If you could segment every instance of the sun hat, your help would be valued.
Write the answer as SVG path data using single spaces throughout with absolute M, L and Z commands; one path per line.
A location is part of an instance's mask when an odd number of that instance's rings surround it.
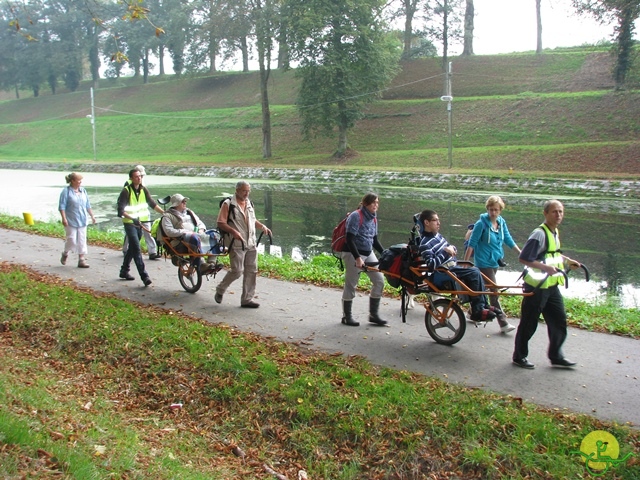
M 184 201 L 188 201 L 190 199 L 189 198 L 177 193 L 171 196 L 170 205 L 171 207 L 175 207 L 177 206 Z

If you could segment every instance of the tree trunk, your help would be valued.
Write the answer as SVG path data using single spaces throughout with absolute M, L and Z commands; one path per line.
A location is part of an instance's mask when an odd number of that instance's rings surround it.
M 271 143 L 271 133 L 270 110 L 268 95 L 268 81 L 270 74 L 270 69 L 269 65 L 265 65 L 265 60 L 259 51 L 260 77 L 261 102 L 262 110 L 262 120 L 263 142 L 262 151 L 263 149 L 263 158 L 272 158 Z
M 247 42 L 247 38 L 246 36 L 242 36 L 240 40 L 241 46 L 242 58 L 243 68 L 242 72 L 248 72 L 249 70 L 249 50 Z
M 14 85 L 15 91 L 16 99 L 20 99 L 19 88 L 19 87 L 17 83 Z
M 336 151 L 333 156 L 337 158 L 342 158 L 346 154 L 348 147 L 347 133 L 348 131 L 348 117 L 346 113 L 347 107 L 346 103 L 341 99 L 338 103 L 339 116 L 338 129 L 339 134 L 338 141 L 338 146 Z
M 406 4 L 405 13 L 405 21 L 403 39 L 404 37 L 404 43 L 402 57 L 404 59 L 409 59 L 411 55 L 411 48 L 413 36 L 412 27 L 412 23 L 415 11 L 416 10 L 409 7 L 409 3 L 408 1 L 404 3 Z
M 148 83 L 149 71 L 149 49 L 145 47 L 144 51 L 143 60 L 143 84 L 147 84 Z
M 159 69 L 159 75 L 163 75 L 165 74 L 164 63 L 164 46 L 159 44 L 158 49 Z
M 209 47 L 208 51 L 210 63 L 209 68 L 209 73 L 213 73 L 216 72 L 216 66 L 215 61 L 218 49 L 218 45 L 217 41 L 214 36 L 213 32 L 209 32 Z
M 624 88 L 626 77 L 632 63 L 634 44 L 633 36 L 635 15 L 634 14 L 634 8 L 637 9 L 639 7 L 626 4 L 621 10 L 618 18 L 617 37 L 617 44 L 616 48 L 617 58 L 614 70 L 615 89 L 620 90 Z
M 542 47 L 542 31 L 541 8 L 541 0 L 536 0 L 536 10 L 537 32 L 536 54 L 542 54 L 543 50 Z
M 473 48 L 474 17 L 475 13 L 474 7 L 473 0 L 466 0 L 466 7 L 464 21 L 464 45 L 463 49 L 462 56 L 469 56 L 474 55 Z

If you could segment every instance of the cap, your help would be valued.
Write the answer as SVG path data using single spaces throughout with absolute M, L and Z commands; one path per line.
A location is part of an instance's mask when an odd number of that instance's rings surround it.
M 144 166 L 140 165 L 138 165 L 134 168 L 139 171 L 143 176 L 147 174 L 146 173 Z
M 184 195 L 179 194 L 175 194 L 171 196 L 170 205 L 171 207 L 175 207 L 177 206 L 184 201 L 188 201 L 190 199 L 187 197 L 182 196 Z

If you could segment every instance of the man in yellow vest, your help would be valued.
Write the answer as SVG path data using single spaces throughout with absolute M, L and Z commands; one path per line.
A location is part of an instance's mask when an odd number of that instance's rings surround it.
M 139 274 L 145 286 L 149 286 L 152 282 L 146 271 L 140 248 L 140 239 L 142 235 L 142 223 L 150 221 L 150 214 L 148 206 L 160 214 L 164 213 L 161 207 L 154 201 L 146 187 L 142 186 L 142 173 L 136 168 L 129 171 L 130 184 L 124 187 L 119 196 L 117 204 L 118 215 L 123 221 L 125 234 L 130 242 L 121 267 L 119 277 L 125 280 L 135 280 L 129 273 L 131 260 L 135 263 Z
M 562 346 L 567 336 L 567 319 L 563 299 L 560 288 L 565 283 L 564 276 L 565 266 L 572 269 L 579 268 L 582 264 L 563 255 L 560 249 L 560 240 L 557 228 L 563 220 L 564 210 L 562 203 L 557 200 L 545 201 L 543 214 L 546 221 L 531 233 L 519 256 L 519 261 L 525 265 L 524 286 L 525 293 L 532 292 L 532 296 L 525 296 L 522 301 L 520 322 L 515 339 L 515 346 L 512 360 L 515 365 L 531 370 L 536 366 L 528 360 L 528 343 L 536 331 L 541 313 L 547 325 L 549 340 L 548 357 L 554 367 L 573 367 L 577 364 L 563 355 Z

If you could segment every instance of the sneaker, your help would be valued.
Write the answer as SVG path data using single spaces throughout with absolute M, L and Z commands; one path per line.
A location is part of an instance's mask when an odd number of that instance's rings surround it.
M 127 272 L 121 272 L 119 276 L 120 279 L 122 279 L 130 281 L 134 280 L 134 277 Z
M 64 252 L 66 253 L 62 253 L 60 260 L 60 261 L 62 265 L 66 265 L 67 260 L 68 256 L 68 253 Z
M 510 332 L 516 329 L 516 327 L 512 325 L 507 322 L 506 325 L 501 326 L 500 329 L 501 333 L 503 333 L 505 334 Z
M 216 293 L 214 297 L 215 302 L 219 304 L 222 302 L 223 296 L 222 294 L 218 293 Z
M 161 255 L 159 254 L 150 254 L 149 256 L 149 260 L 159 260 L 161 257 Z
M 147 277 L 143 279 L 143 283 L 145 287 L 150 285 L 151 284 L 152 284 L 151 278 Z
M 78 268 L 89 268 L 89 264 L 83 259 L 78 261 Z

